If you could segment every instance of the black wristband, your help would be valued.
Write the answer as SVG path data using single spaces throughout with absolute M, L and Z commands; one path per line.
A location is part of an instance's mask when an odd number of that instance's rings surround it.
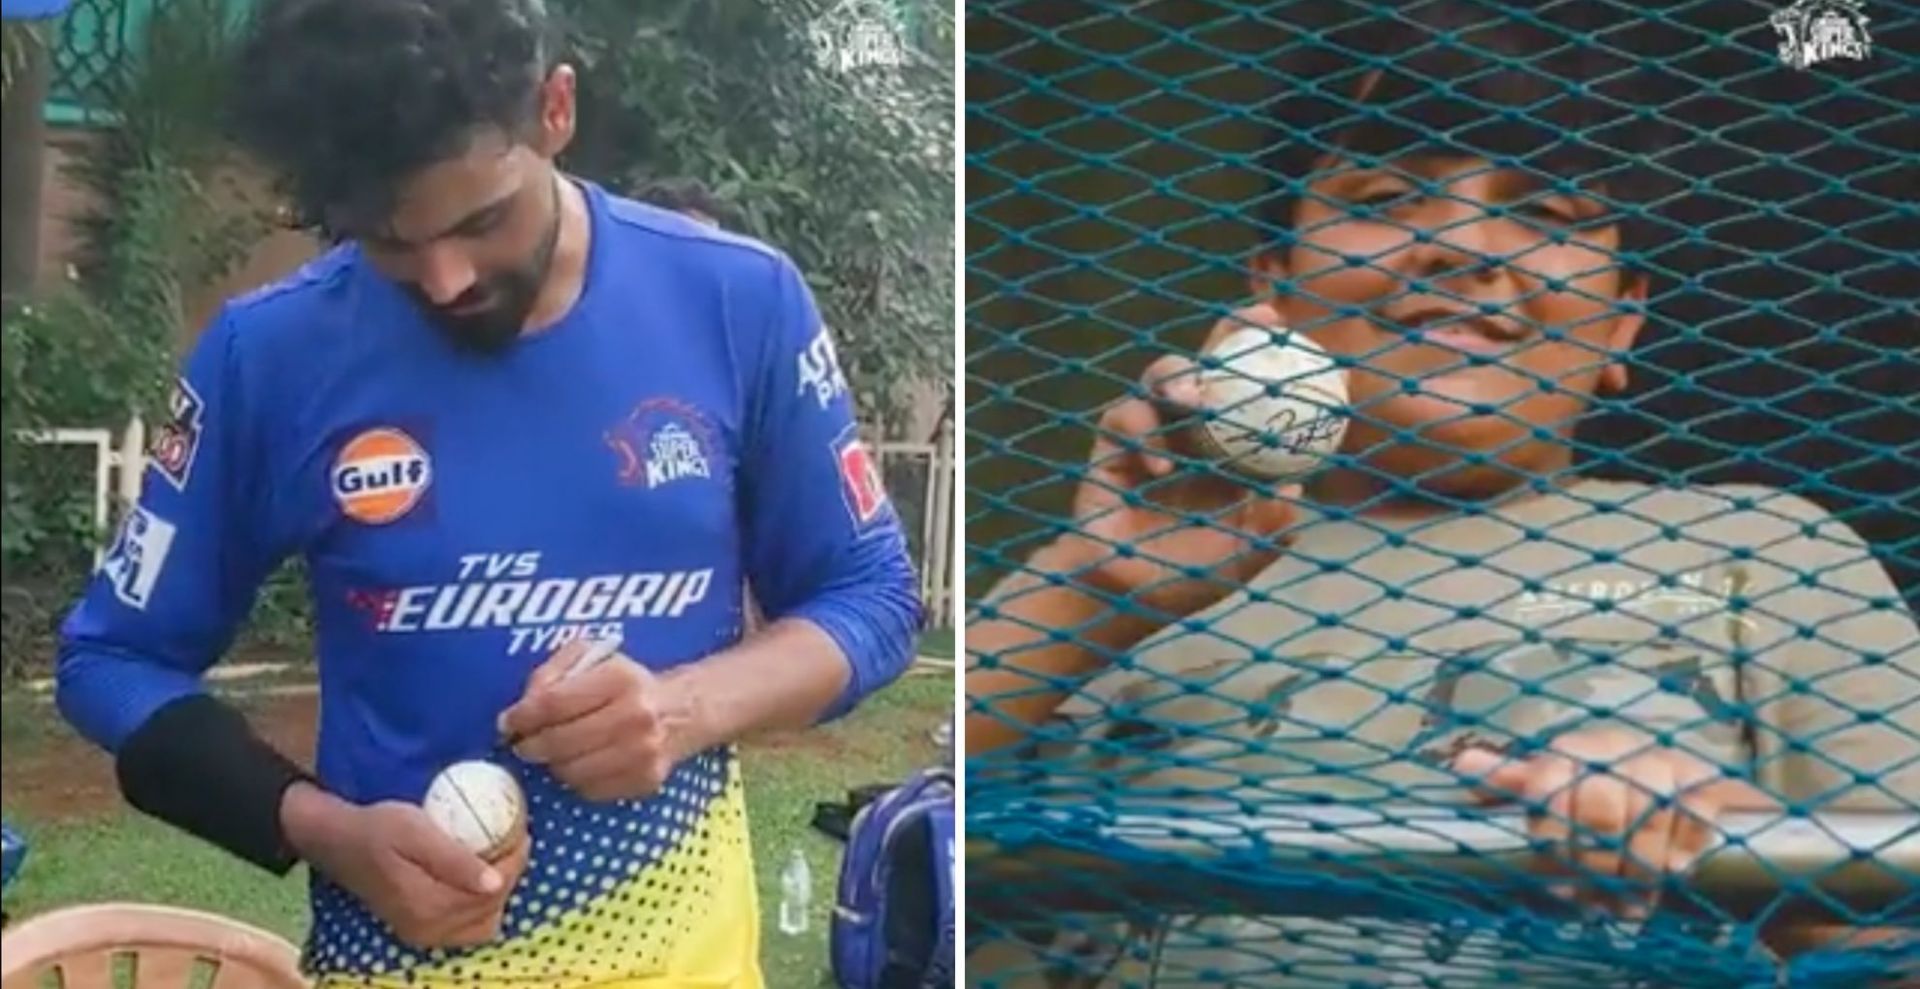
M 122 792 L 134 807 L 210 842 L 266 870 L 284 875 L 298 862 L 281 829 L 280 806 L 287 787 L 312 777 L 256 735 L 242 713 L 208 695 L 194 695 L 164 705 L 128 738 L 119 749 L 115 767 Z

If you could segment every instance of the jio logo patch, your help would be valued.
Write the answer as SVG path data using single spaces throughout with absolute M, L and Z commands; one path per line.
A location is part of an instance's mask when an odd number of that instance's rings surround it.
M 417 505 L 431 483 L 431 462 L 423 448 L 407 434 L 397 429 L 382 427 L 358 434 L 343 447 L 331 472 L 332 492 L 344 515 L 363 524 L 384 525 L 402 518 Z

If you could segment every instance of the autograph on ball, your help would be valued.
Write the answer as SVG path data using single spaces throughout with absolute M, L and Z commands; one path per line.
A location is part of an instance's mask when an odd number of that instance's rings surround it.
M 1300 410 L 1296 407 L 1283 407 L 1273 412 L 1260 430 L 1268 437 L 1273 438 L 1269 442 L 1293 454 L 1300 454 L 1336 444 L 1342 433 L 1344 423 L 1338 415 L 1323 410 L 1314 412 L 1304 423 L 1300 422 Z

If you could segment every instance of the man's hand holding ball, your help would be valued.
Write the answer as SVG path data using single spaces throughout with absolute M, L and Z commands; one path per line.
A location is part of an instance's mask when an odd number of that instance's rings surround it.
M 562 647 L 532 673 L 522 698 L 503 713 L 500 726 L 518 757 L 547 768 L 578 795 L 597 801 L 643 798 L 657 793 L 685 753 L 676 750 L 671 729 L 677 711 L 670 684 L 622 653 L 571 672 L 591 643 L 577 639 Z
M 498 764 L 475 760 L 456 763 L 437 774 L 419 805 L 395 800 L 357 806 L 308 783 L 296 784 L 282 800 L 284 833 L 305 861 L 360 900 L 403 941 L 420 949 L 471 947 L 499 938 L 508 899 L 527 867 L 531 844 L 525 796 L 513 775 Z M 661 679 L 604 643 L 576 640 L 558 650 L 534 671 L 520 700 L 501 714 L 499 727 L 522 759 L 548 767 L 563 783 L 589 799 L 607 801 L 656 794 L 682 755 L 670 746 L 670 692 Z
M 281 803 L 283 828 L 293 846 L 311 867 L 355 896 L 402 941 L 421 949 L 467 947 L 488 943 L 500 937 L 507 901 L 526 867 L 530 848 L 524 821 L 490 849 L 491 860 L 467 846 L 422 805 L 390 800 L 360 807 L 303 782 L 290 789 Z

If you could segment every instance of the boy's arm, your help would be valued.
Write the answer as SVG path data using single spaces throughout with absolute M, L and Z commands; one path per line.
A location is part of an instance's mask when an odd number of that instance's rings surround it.
M 1042 722 L 1071 694 L 1077 682 L 1105 667 L 1109 653 L 1124 651 L 1158 630 L 1160 624 L 1137 612 L 1115 610 L 1100 593 L 1075 577 L 1095 561 L 1081 559 L 1071 543 L 1054 543 L 1033 554 L 1023 571 L 1006 579 L 987 596 L 981 611 L 969 621 L 965 634 L 969 665 L 965 686 L 969 705 L 964 731 L 968 755 L 996 751 L 1025 741 L 1028 728 Z
M 1180 617 L 1198 612 L 1241 587 L 1277 557 L 1301 490 L 1296 484 L 1269 490 L 1187 470 L 1161 454 L 1179 444 L 1163 415 L 1166 409 L 1197 408 L 1201 402 L 1191 359 L 1167 354 L 1146 368 L 1136 392 L 1104 411 L 1074 499 L 1073 530 L 1035 553 L 1021 571 L 996 586 L 967 625 L 966 752 L 987 753 L 1020 743 L 1072 693 L 1078 681 L 1104 668 L 1114 654 L 1126 651 Z M 1240 309 L 1214 326 L 1202 349 L 1246 325 L 1279 326 L 1277 312 L 1265 303 Z

